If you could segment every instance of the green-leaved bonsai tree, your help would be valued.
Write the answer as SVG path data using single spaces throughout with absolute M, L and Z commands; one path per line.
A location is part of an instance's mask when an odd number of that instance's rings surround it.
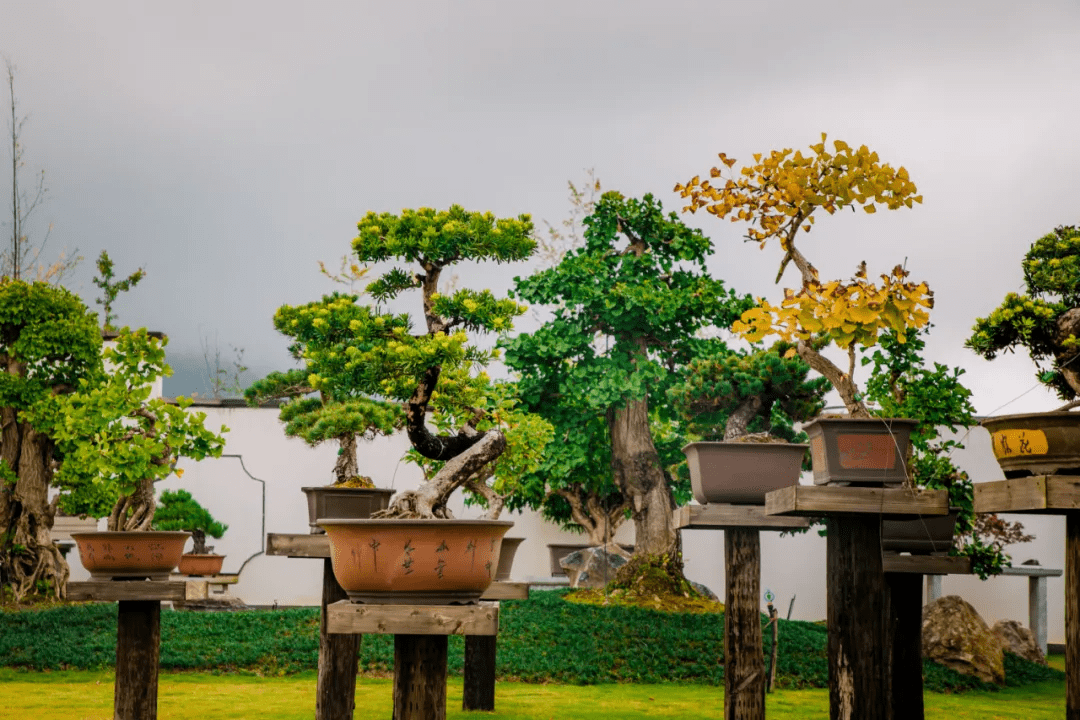
M 213 552 L 214 547 L 206 545 L 206 537 L 221 539 L 229 527 L 215 519 L 187 490 L 180 489 L 174 491 L 166 490 L 162 492 L 153 521 L 153 529 L 163 531 L 185 531 L 191 533 L 194 554 L 209 554 Z
M 771 348 L 749 352 L 734 352 L 718 342 L 710 353 L 692 359 L 684 371 L 684 380 L 669 391 L 681 414 L 688 420 L 690 432 L 703 439 L 729 441 L 751 436 L 793 443 L 806 436 L 795 430 L 792 423 L 808 421 L 822 410 L 829 383 L 825 378 L 808 379 L 810 367 L 798 357 L 789 355 L 790 344 L 781 341 Z
M 1008 293 L 1000 306 L 987 317 L 978 319 L 965 345 L 987 359 L 992 359 L 999 353 L 1024 347 L 1038 367 L 1038 379 L 1067 402 L 1060 410 L 1067 410 L 1080 406 L 1080 331 L 1080 230 L 1075 226 L 1061 226 L 1034 242 L 1022 260 L 1026 293 Z
M 205 413 L 188 411 L 192 401 L 179 397 L 174 404 L 161 398 L 150 398 L 153 381 L 172 372 L 166 363 L 164 347 L 168 340 L 151 337 L 144 328 L 134 331 L 122 328 L 114 345 L 101 353 L 108 370 L 103 378 L 84 378 L 75 383 L 72 392 L 46 397 L 24 413 L 37 430 L 54 438 L 56 455 L 61 460 L 55 484 L 73 492 L 67 508 L 68 513 L 101 515 L 94 511 L 107 506 L 109 531 L 150 530 L 156 506 L 154 483 L 174 473 L 183 475 L 176 463 L 182 456 L 198 460 L 222 455 L 223 437 L 204 428 Z
M 359 233 L 352 245 L 355 258 L 361 264 L 391 262 L 404 264 L 389 269 L 366 288 L 375 305 L 362 307 L 348 323 L 353 335 L 336 348 L 308 348 L 308 362 L 335 362 L 352 392 L 403 403 L 407 435 L 416 454 L 441 465 L 418 489 L 398 493 L 383 517 L 450 518 L 446 503 L 453 492 L 474 478 L 490 476 L 489 469 L 506 451 L 505 420 L 490 392 L 490 381 L 483 369 L 497 354 L 496 350 L 484 349 L 470 341 L 469 333 L 503 333 L 511 331 L 513 321 L 525 308 L 488 290 L 457 289 L 446 295 L 438 293 L 443 270 L 463 261 L 511 262 L 525 259 L 534 251 L 533 224 L 527 215 L 507 219 L 454 206 L 442 211 L 427 208 L 404 210 L 399 214 L 369 212 L 358 224 Z M 390 313 L 382 308 L 413 289 L 420 292 L 419 328 L 415 326 L 411 315 Z M 432 429 L 427 412 L 439 402 L 457 424 Z M 316 371 L 307 378 L 314 390 L 321 390 L 333 379 Z M 332 322 L 329 313 L 311 322 Z
M 366 392 L 355 382 L 356 368 L 350 365 L 349 347 L 355 351 L 371 342 L 368 326 L 376 322 L 372 308 L 359 304 L 359 295 L 334 292 L 315 302 L 297 306 L 284 305 L 274 315 L 274 328 L 291 339 L 290 354 L 303 366 L 284 372 L 274 372 L 251 385 L 244 393 L 249 404 L 254 406 L 271 399 L 285 399 L 279 414 L 287 436 L 300 438 L 313 447 L 329 441 L 338 444 L 338 455 L 333 470 L 334 484 L 340 486 L 373 487 L 372 479 L 360 473 L 357 455 L 358 440 L 390 435 L 403 427 L 405 416 L 400 404 L 376 399 Z

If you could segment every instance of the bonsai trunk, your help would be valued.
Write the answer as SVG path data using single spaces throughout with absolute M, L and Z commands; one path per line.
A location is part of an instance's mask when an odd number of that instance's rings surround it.
M 156 508 L 152 479 L 143 479 L 138 484 L 134 492 L 129 495 L 120 497 L 111 512 L 107 522 L 107 530 L 112 531 L 145 531 L 150 530 Z
M 359 475 L 357 456 L 357 438 L 355 434 L 349 433 L 338 438 L 340 447 L 337 459 L 334 467 L 335 483 L 341 484 Z
M 834 363 L 804 341 L 800 340 L 796 348 L 798 354 L 809 366 L 823 375 L 838 392 L 850 416 L 854 418 L 870 418 L 870 414 L 863 403 L 857 399 L 858 389 L 851 377 L 854 367 L 854 345 L 849 346 L 849 355 L 850 361 L 849 372 L 845 373 Z
M 591 545 L 598 546 L 608 543 L 625 520 L 625 514 L 628 504 L 623 502 L 615 508 L 607 509 L 596 495 L 582 491 L 576 486 L 572 488 L 559 488 L 552 492 L 565 499 L 570 506 L 572 519 L 584 529 L 588 536 Z
M 194 529 L 190 531 L 193 542 L 192 554 L 207 554 L 211 553 L 212 549 L 206 545 L 206 535 L 204 530 L 200 529 Z
M 637 400 L 628 400 L 623 407 L 615 409 L 609 416 L 612 448 L 612 466 L 615 484 L 628 499 L 635 526 L 635 555 L 668 555 L 676 552 L 678 536 L 672 516 L 675 504 L 650 433 L 647 399 Z
M 748 435 L 748 425 L 758 413 L 764 401 L 760 396 L 753 396 L 743 401 L 729 416 L 725 425 L 724 440 L 728 441 Z
M 0 480 L 0 595 L 5 585 L 11 587 L 15 600 L 20 600 L 43 582 L 49 585 L 55 597 L 63 597 L 69 573 L 68 566 L 50 537 L 56 508 L 56 500 L 50 503 L 47 498 L 53 470 L 51 463 L 53 445 L 50 439 L 27 425 L 19 422 L 14 408 L 2 408 L 0 434 L 0 457 L 18 477 L 13 485 Z
M 1080 397 L 1080 368 L 1075 365 L 1068 366 L 1067 363 L 1074 362 L 1080 351 L 1074 348 L 1055 353 L 1055 361 L 1065 380 L 1076 395 Z M 1080 337 L 1080 308 L 1072 308 L 1061 315 L 1057 321 L 1057 335 L 1056 339 L 1058 346 L 1062 347 L 1066 339 L 1072 336 Z
M 506 446 L 506 438 L 500 430 L 489 430 L 464 452 L 447 461 L 441 469 L 418 489 L 399 493 L 395 498 L 388 509 L 373 514 L 371 518 L 440 518 L 449 519 L 454 517 L 446 505 L 451 494 L 502 454 Z

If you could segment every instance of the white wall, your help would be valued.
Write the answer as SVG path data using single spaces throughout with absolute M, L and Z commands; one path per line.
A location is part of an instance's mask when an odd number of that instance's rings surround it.
M 251 477 L 265 482 L 267 533 L 308 533 L 305 497 L 300 487 L 331 483 L 336 446 L 309 447 L 300 440 L 285 437 L 275 408 L 202 406 L 195 408 L 207 413 L 207 428 L 229 427 L 224 458 L 201 461 L 182 460 L 183 478 L 169 477 L 158 489 L 185 487 L 229 529 L 224 538 L 211 543 L 226 556 L 224 572 L 244 571 L 231 592 L 251 605 L 318 605 L 321 589 L 322 561 L 258 555 L 262 547 L 262 484 Z M 772 589 L 780 614 L 786 614 L 792 596 L 796 596 L 792 618 L 817 621 L 826 618 L 825 539 L 812 530 L 804 535 L 780 537 L 779 533 L 762 532 L 762 589 Z M 963 595 L 989 623 L 1006 618 L 1027 623 L 1027 579 L 1000 577 L 983 582 L 974 577 L 950 576 L 943 580 L 943 592 Z M 530 512 L 503 515 L 516 523 L 507 536 L 527 538 L 518 549 L 513 572 L 515 580 L 551 579 L 547 543 L 582 542 L 582 536 L 564 532 Z M 416 467 L 401 461 L 408 440 L 402 435 L 360 445 L 360 470 L 373 478 L 377 486 L 401 489 L 417 488 L 422 476 Z M 723 535 L 721 531 L 689 530 L 682 532 L 686 575 L 722 596 L 724 585 Z M 1010 548 L 1015 564 L 1034 557 L 1045 567 L 1064 568 L 1064 519 L 1050 516 L 1016 516 L 1037 538 L 1034 542 Z M 955 452 L 954 459 L 978 482 L 1003 478 L 991 452 L 988 432 L 976 427 L 965 440 L 966 449 Z M 1064 636 L 1064 579 L 1050 577 L 1048 595 L 1048 640 L 1059 643 Z M 465 507 L 459 493 L 450 507 L 457 517 L 476 517 L 480 511 Z M 615 536 L 616 542 L 633 542 L 632 523 L 627 522 Z M 88 577 L 72 552 L 72 580 Z

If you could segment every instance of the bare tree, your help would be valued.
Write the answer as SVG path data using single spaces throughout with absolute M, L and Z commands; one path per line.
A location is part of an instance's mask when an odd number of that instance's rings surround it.
M 11 213 L 11 233 L 9 246 L 0 253 L 0 273 L 15 280 L 35 280 L 59 284 L 76 266 L 83 259 L 74 253 L 61 252 L 57 260 L 47 266 L 41 262 L 42 253 L 51 235 L 51 223 L 46 229 L 39 242 L 34 241 L 30 236 L 28 227 L 32 216 L 44 203 L 48 190 L 45 181 L 45 170 L 41 171 L 28 189 L 20 181 L 24 164 L 24 150 L 21 140 L 23 127 L 27 119 L 26 115 L 19 116 L 15 85 L 16 67 L 8 58 L 4 58 L 9 89 L 10 107 L 9 127 L 10 137 L 11 183 L 10 209 Z

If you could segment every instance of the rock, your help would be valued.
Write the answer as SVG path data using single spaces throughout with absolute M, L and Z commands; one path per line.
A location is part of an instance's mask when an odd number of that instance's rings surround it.
M 1004 684 L 1004 659 L 1002 643 L 971 605 L 958 596 L 950 595 L 938 599 L 923 609 L 922 640 L 923 657 L 932 660 L 963 674 L 972 675 L 985 682 Z
M 711 589 L 704 585 L 693 581 L 688 580 L 689 584 L 703 596 L 708 599 L 719 603 L 720 599 Z
M 223 612 L 251 609 L 239 598 L 227 595 L 220 595 L 202 599 L 181 601 L 174 601 L 173 605 L 176 610 Z
M 628 562 L 631 556 L 626 550 L 613 542 L 605 545 L 578 550 L 570 553 L 560 561 L 560 566 L 567 571 L 570 588 L 584 588 L 603 587 L 613 579 L 617 570 Z
M 993 626 L 992 631 L 1002 643 L 1003 649 L 1027 660 L 1046 666 L 1047 662 L 1040 648 L 1032 631 L 1014 620 L 1000 620 Z

